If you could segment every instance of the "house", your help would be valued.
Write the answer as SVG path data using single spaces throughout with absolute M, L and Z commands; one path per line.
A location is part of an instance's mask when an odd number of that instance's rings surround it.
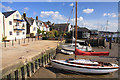
M 77 34 L 78 39 L 85 39 L 90 38 L 90 30 L 85 27 L 78 27 L 77 31 L 78 35 Z
M 99 31 L 99 36 L 104 37 L 112 37 L 110 36 L 114 34 L 114 32 L 106 31 L 105 31 Z
M 0 42 L 2 42 L 3 34 L 3 30 L 4 22 L 3 24 L 4 20 L 4 16 L 0 11 Z
M 99 34 L 99 31 L 97 30 L 90 30 L 90 37 L 93 38 L 97 38 Z
M 47 25 L 43 22 L 39 20 L 38 21 L 38 16 L 36 16 L 36 19 L 34 19 L 31 17 L 26 17 L 26 13 L 24 11 L 23 16 L 24 20 L 25 18 L 27 28 L 26 33 L 27 35 L 32 36 L 30 35 L 35 36 L 37 36 L 37 29 L 40 29 L 42 31 L 49 31 L 49 29 Z
M 20 11 L 15 10 L 15 11 L 4 12 L 2 13 L 5 17 L 4 22 L 5 26 L 4 24 L 4 36 L 8 37 L 7 38 L 6 40 L 8 40 L 21 39 L 26 38 L 26 24 L 25 20 L 24 20 L 19 12 Z
M 54 24 L 51 26 L 51 30 L 58 30 L 60 32 L 64 32 L 65 31 L 66 32 L 70 32 L 72 28 L 71 24 L 70 23 L 66 24 L 68 23 L 62 23 L 60 24 Z M 65 30 L 66 28 L 66 31 Z

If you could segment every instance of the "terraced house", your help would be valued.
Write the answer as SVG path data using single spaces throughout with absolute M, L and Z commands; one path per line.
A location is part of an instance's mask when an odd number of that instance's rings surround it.
M 26 13 L 24 11 L 23 16 L 23 17 L 27 23 L 26 25 L 27 27 L 26 34 L 29 36 L 37 36 L 37 29 L 40 29 L 42 31 L 49 31 L 49 28 L 47 24 L 46 24 L 42 21 L 38 20 L 38 16 L 36 16 L 36 19 L 34 19 L 31 17 L 26 17 Z
M 8 37 L 7 38 L 6 40 L 8 40 L 21 39 L 26 38 L 26 23 L 23 18 L 19 12 L 19 11 L 16 10 L 14 11 L 5 12 L 1 13 L 5 16 L 4 23 L 5 23 L 4 28 L 4 36 Z
M 3 31 L 4 21 L 3 23 L 4 19 L 4 15 L 0 12 L 0 42 L 2 42 L 3 35 Z

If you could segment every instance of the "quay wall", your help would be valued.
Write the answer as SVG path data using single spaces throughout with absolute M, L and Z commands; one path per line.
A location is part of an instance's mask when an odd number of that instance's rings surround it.
M 5 80 L 3 79 L 7 80 L 6 79 L 12 80 L 13 79 L 17 80 L 20 79 L 24 80 L 31 77 L 33 74 L 34 76 L 34 74 L 39 68 L 44 67 L 53 59 L 54 59 L 54 58 L 56 54 L 56 50 L 58 46 L 59 48 L 60 44 L 63 44 L 64 42 L 63 40 L 63 42 L 58 44 L 56 48 L 49 48 L 41 52 L 42 53 L 38 55 L 34 57 L 33 57 L 30 59 L 25 59 L 21 60 L 21 62 L 14 65 L 12 65 L 2 70 L 2 79 Z

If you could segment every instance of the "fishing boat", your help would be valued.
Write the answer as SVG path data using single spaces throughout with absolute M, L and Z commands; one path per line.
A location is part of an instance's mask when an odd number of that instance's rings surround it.
M 106 62 L 102 62 L 84 59 L 76 59 L 77 54 L 78 55 L 87 56 L 108 56 L 109 54 L 109 52 L 88 52 L 82 51 L 79 49 L 77 49 L 77 42 L 76 44 L 77 40 L 77 32 L 75 34 L 75 59 L 61 60 L 52 60 L 52 66 L 55 68 L 57 68 L 70 71 L 83 73 L 92 74 L 102 74 L 114 72 L 118 70 L 119 68 L 120 67 L 116 64 L 107 62 L 106 64 Z M 77 31 L 77 4 L 77 0 L 76 1 L 76 24 L 75 28 L 76 30 L 74 31 Z

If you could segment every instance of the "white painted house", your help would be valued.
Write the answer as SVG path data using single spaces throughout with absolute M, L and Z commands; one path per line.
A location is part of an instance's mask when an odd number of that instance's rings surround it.
M 4 21 L 5 23 L 4 28 L 5 26 L 4 32 L 5 30 L 5 36 L 7 36 L 7 40 L 21 39 L 26 38 L 26 23 L 19 12 L 20 11 L 14 10 L 16 11 L 3 12 L 4 17 L 5 15 L 5 20 Z
M 3 34 L 3 28 L 4 22 L 3 24 L 4 16 L 0 11 L 0 42 L 2 42 Z

